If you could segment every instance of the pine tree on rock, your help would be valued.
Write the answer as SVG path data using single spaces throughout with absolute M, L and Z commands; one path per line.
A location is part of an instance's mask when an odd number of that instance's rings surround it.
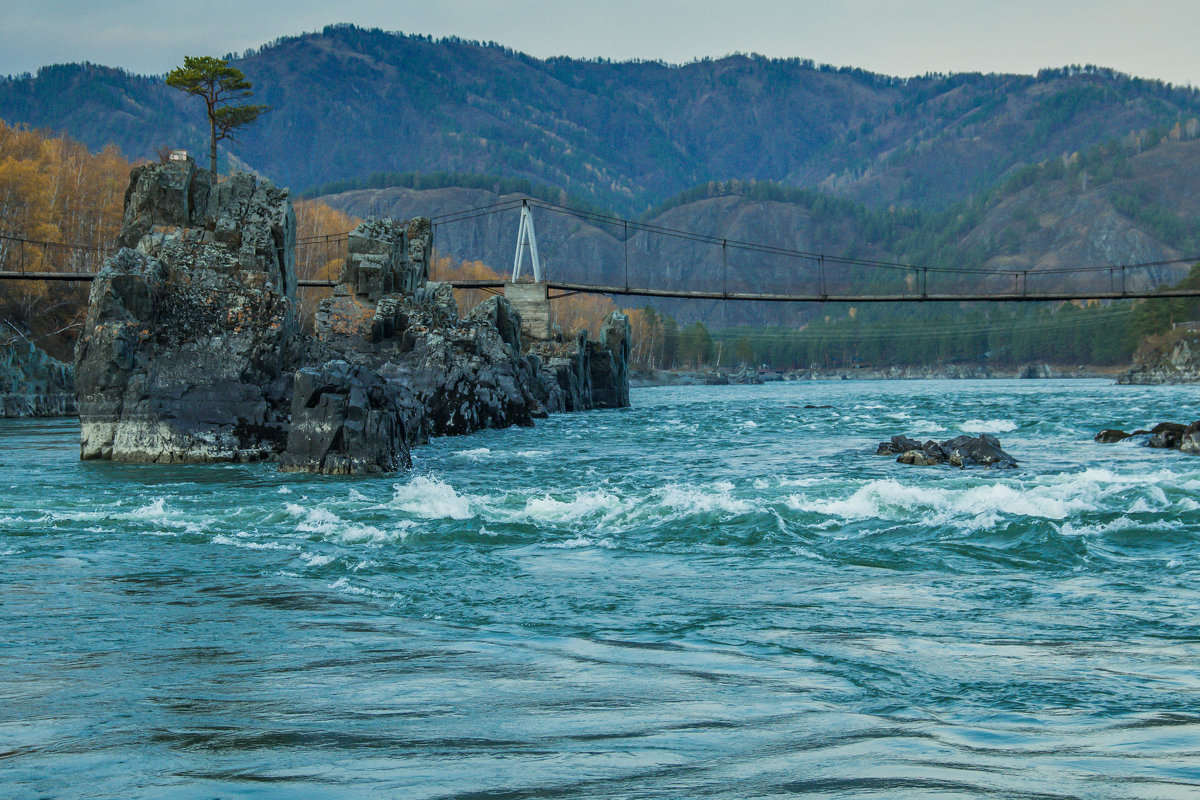
M 235 130 L 256 120 L 269 106 L 262 105 L 230 103 L 253 96 L 252 85 L 241 71 L 229 65 L 226 60 L 207 56 L 185 56 L 184 65 L 169 72 L 166 78 L 167 85 L 204 99 L 210 128 L 210 166 L 214 186 L 217 180 L 217 142 L 226 138 L 237 141 L 232 134 Z

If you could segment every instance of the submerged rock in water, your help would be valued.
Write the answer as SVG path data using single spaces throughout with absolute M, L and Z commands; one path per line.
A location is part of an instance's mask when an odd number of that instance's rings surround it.
M 989 434 L 982 434 L 977 437 L 963 435 L 939 443 L 931 440 L 923 444 L 903 435 L 893 436 L 890 441 L 880 443 L 875 453 L 879 455 L 898 455 L 897 462 L 917 466 L 927 466 L 947 463 L 963 468 L 974 466 L 1002 469 L 1015 468 L 1018 462 L 1001 448 L 1000 440 Z
M 1115 429 L 1105 429 L 1094 435 L 1094 441 L 1106 444 L 1119 442 L 1129 438 L 1133 435 L 1124 431 Z

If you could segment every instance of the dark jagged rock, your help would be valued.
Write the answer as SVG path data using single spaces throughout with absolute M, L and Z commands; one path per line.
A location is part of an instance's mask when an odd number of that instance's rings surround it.
M 1136 440 L 1144 446 L 1159 449 L 1174 449 L 1191 454 L 1200 454 L 1200 420 L 1185 426 L 1179 423 L 1167 422 L 1158 423 L 1149 430 L 1137 430 L 1128 435 L 1122 431 L 1107 429 L 1096 434 L 1094 438 L 1097 442 L 1106 444 L 1131 439 Z
M 901 463 L 917 466 L 929 466 L 947 463 L 949 459 L 938 443 L 930 441 L 918 449 L 907 450 L 898 456 L 897 461 Z
M 405 416 L 409 411 L 401 406 L 383 378 L 365 367 L 335 360 L 318 367 L 305 367 L 295 374 L 291 421 L 286 450 L 280 457 L 280 468 L 285 471 L 319 472 L 326 474 L 366 474 L 392 471 L 411 466 Z
M 629 393 L 629 361 L 632 337 L 628 317 L 618 311 L 612 311 L 601 325 L 599 336 L 599 349 L 607 353 L 607 359 L 594 350 L 591 359 L 593 403 L 595 408 L 625 408 L 630 406 Z
M 587 346 L 587 332 L 580 330 L 571 342 L 537 342 L 530 350 L 543 364 L 539 395 L 550 412 L 573 412 L 593 409 L 592 374 L 590 364 L 591 350 Z
M 429 219 L 361 223 L 348 237 L 348 256 L 336 288 L 316 309 L 313 337 L 299 335 L 293 320 L 295 217 L 286 192 L 241 173 L 216 186 L 190 160 L 137 168 L 132 174 L 119 252 L 106 262 L 93 284 L 88 319 L 75 351 L 82 457 L 147 462 L 247 461 L 278 457 L 282 469 L 342 474 L 388 471 L 410 464 L 409 448 L 431 436 L 529 424 L 547 412 L 628 406 L 629 323 L 616 312 L 605 321 L 600 342 L 588 342 L 585 331 L 544 365 L 535 352 L 524 353 L 521 317 L 505 298 L 490 298 L 461 319 L 451 286 L 427 281 L 433 240 Z
M 1181 437 L 1180 448 L 1181 452 L 1192 454 L 1200 454 L 1200 421 L 1194 421 L 1186 427 Z
M 406 460 L 408 447 L 431 436 L 462 434 L 485 428 L 528 426 L 546 413 L 537 396 L 538 364 L 522 356 L 520 316 L 503 297 L 490 298 L 461 320 L 449 285 L 426 282 L 430 243 L 428 222 L 420 219 L 404 225 L 385 220 L 361 224 L 351 235 L 350 258 L 333 296 L 321 302 L 315 317 L 315 340 L 309 348 L 309 369 L 328 372 L 335 363 L 354 364 L 379 378 L 386 394 L 398 399 L 395 410 L 403 436 L 391 445 L 396 463 Z M 309 453 L 306 439 L 289 440 L 286 461 L 296 469 L 307 463 L 315 471 L 326 471 Z M 326 454 L 323 460 L 340 468 L 341 460 Z
M 58 361 L 13 330 L 14 340 L 7 343 L 0 343 L 0 417 L 25 417 L 68 416 L 76 413 L 74 390 L 74 370 L 72 366 Z
M 1180 449 L 1184 432 L 1187 426 L 1178 423 L 1164 422 L 1156 425 L 1149 430 L 1150 436 L 1146 443 L 1147 447 L 1165 449 Z
M 893 435 L 890 441 L 882 442 L 877 446 L 876 455 L 898 455 L 909 451 L 921 449 L 921 443 L 902 435 Z
M 85 326 L 76 347 L 76 393 L 81 420 L 81 457 L 159 463 L 260 460 L 279 452 L 287 435 L 291 376 L 296 357 L 293 317 L 295 216 L 286 192 L 246 175 L 234 176 L 214 192 L 205 190 L 204 175 L 190 161 L 140 167 L 132 173 L 122 243 L 136 242 L 136 250 L 126 246 L 106 262 L 93 283 Z
M 1000 441 L 994 436 L 984 433 L 977 437 L 963 435 L 940 443 L 941 450 L 946 454 L 947 459 L 952 465 L 961 467 L 974 466 L 983 466 L 991 468 L 1013 468 L 1017 465 L 1015 459 L 1001 449 Z
M 898 455 L 897 462 L 917 466 L 927 466 L 947 463 L 962 468 L 977 466 L 1000 469 L 1015 468 L 1018 464 L 1013 457 L 1002 450 L 1000 441 L 990 434 L 982 434 L 977 437 L 963 435 L 939 443 L 931 440 L 922 444 L 902 435 L 893 436 L 890 441 L 880 443 L 877 448 L 876 455 Z

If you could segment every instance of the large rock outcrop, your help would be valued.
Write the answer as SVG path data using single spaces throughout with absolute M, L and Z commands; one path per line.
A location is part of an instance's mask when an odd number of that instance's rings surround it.
M 76 390 L 81 426 L 81 457 L 156 463 L 260 460 L 277 453 L 287 436 L 292 371 L 298 354 L 293 320 L 295 216 L 286 191 L 241 173 L 212 189 L 204 172 L 190 160 L 137 168 L 132 175 L 118 254 L 106 261 L 92 285 L 87 319 L 76 348 Z
M 1145 385 L 1191 383 L 1200 381 L 1200 331 L 1180 331 L 1173 336 L 1163 346 L 1139 352 L 1131 369 L 1117 377 L 1118 384 L 1132 384 Z
M 492 297 L 461 318 L 450 285 L 428 281 L 433 237 L 429 220 L 370 220 L 349 233 L 346 263 L 332 295 L 318 304 L 312 336 L 300 335 L 293 318 L 295 217 L 286 192 L 242 173 L 215 186 L 190 160 L 137 168 L 132 174 L 118 253 L 106 262 L 93 284 L 87 321 L 75 354 L 82 457 L 157 463 L 278 459 L 282 469 L 337 474 L 387 472 L 410 464 L 410 447 L 430 437 L 529 424 L 547 412 L 628 406 L 629 324 L 622 314 L 611 315 L 601 330 L 601 342 L 590 342 L 584 332 L 545 365 L 523 340 L 520 315 L 504 297 Z
M 295 374 L 291 425 L 285 450 L 280 459 L 280 468 L 285 471 L 306 471 L 330 474 L 357 474 L 386 472 L 410 466 L 409 439 L 405 427 L 407 412 L 383 379 L 370 369 L 335 360 L 318 367 L 305 367 Z
M 431 243 L 429 221 L 421 218 L 402 224 L 380 219 L 360 224 L 350 236 L 349 259 L 332 297 L 322 300 L 315 315 L 315 337 L 309 348 L 308 369 L 326 375 L 335 363 L 354 365 L 356 382 L 381 386 L 393 405 L 371 409 L 382 417 L 395 418 L 395 429 L 404 433 L 384 447 L 390 454 L 377 453 L 367 459 L 354 454 L 351 438 L 331 439 L 333 450 L 314 449 L 299 432 L 290 437 L 283 462 L 287 468 L 326 472 L 374 471 L 378 463 L 407 461 L 407 449 L 431 436 L 469 433 L 478 429 L 531 425 L 546 412 L 536 393 L 540 364 L 522 354 L 520 317 L 506 299 L 494 296 L 460 319 L 450 286 L 427 281 Z M 305 369 L 297 374 L 297 398 L 293 406 L 293 431 L 317 427 L 324 431 L 339 427 L 328 406 L 302 404 L 298 392 L 308 379 Z M 339 407 L 360 417 L 364 414 L 352 401 Z
M 76 411 L 74 392 L 74 371 L 72 366 L 57 360 L 14 331 L 12 340 L 6 343 L 0 342 L 0 417 L 33 417 L 74 415 Z

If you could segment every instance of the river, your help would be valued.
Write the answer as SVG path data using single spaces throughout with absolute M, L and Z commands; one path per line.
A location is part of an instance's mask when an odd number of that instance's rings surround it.
M 269 465 L 139 466 L 78 461 L 77 424 L 69 420 L 0 422 L 0 795 L 19 798 L 762 798 L 1197 798 L 1200 790 L 1200 457 L 1090 440 L 1094 431 L 1200 417 L 1200 387 L 1117 387 L 1106 381 L 808 382 L 751 386 L 634 389 L 634 409 L 554 416 L 535 427 L 440 439 L 415 450 L 412 472 L 359 480 L 283 475 Z M 1021 466 L 1012 472 L 907 467 L 872 453 L 891 434 L 943 439 L 965 432 L 994 432 Z

